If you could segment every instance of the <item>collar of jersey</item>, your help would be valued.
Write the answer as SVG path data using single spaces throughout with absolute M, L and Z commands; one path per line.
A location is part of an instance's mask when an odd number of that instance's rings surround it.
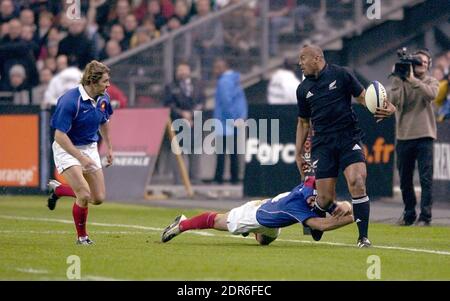
M 82 84 L 79 84 L 78 88 L 82 98 L 85 101 L 90 100 L 94 102 L 96 102 L 96 100 L 90 97 L 87 93 Z

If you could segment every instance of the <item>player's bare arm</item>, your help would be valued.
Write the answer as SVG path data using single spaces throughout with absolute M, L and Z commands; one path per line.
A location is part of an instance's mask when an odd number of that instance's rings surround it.
M 92 168 L 95 168 L 96 164 L 95 163 L 90 157 L 86 156 L 85 156 L 75 147 L 70 139 L 67 135 L 67 134 L 57 129 L 55 131 L 55 141 L 68 153 L 78 160 L 81 164 L 84 170 L 88 170 Z
M 357 97 L 356 98 L 357 103 L 361 104 L 362 105 L 365 107 L 367 107 L 366 103 L 365 102 L 365 98 L 366 90 L 364 89 L 361 94 Z
M 296 135 L 296 160 L 297 166 L 302 176 L 303 177 L 304 177 L 305 161 L 302 152 L 303 146 L 308 136 L 308 135 L 310 128 L 310 119 L 302 118 L 299 117 L 298 120 Z
M 100 126 L 100 133 L 103 139 L 103 140 L 107 147 L 107 163 L 106 167 L 112 165 L 113 161 L 113 154 L 112 145 L 109 133 L 110 133 L 109 127 L 109 122 L 110 121 L 106 122 Z
M 309 219 L 305 222 L 307 226 L 311 227 L 313 229 L 321 231 L 327 231 L 334 230 L 347 225 L 353 223 L 354 220 L 353 215 L 347 215 L 342 217 L 338 217 L 332 216 L 324 218 L 311 218 Z
M 389 117 L 393 114 L 395 113 L 396 109 L 394 105 L 386 99 L 384 103 L 384 108 L 377 108 L 375 113 L 374 116 L 377 120 L 377 122 L 379 122 L 385 118 Z M 358 103 L 366 107 L 365 98 L 366 91 L 364 89 L 361 94 L 356 98 Z

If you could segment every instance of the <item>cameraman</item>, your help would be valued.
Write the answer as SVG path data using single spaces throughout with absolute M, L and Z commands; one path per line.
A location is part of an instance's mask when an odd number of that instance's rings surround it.
M 413 54 L 414 58 L 418 59 L 419 63 L 410 64 L 410 70 L 404 78 L 394 73 L 392 77 L 392 86 L 389 99 L 397 108 L 396 117 L 397 143 L 396 147 L 398 168 L 400 177 L 400 186 L 405 207 L 404 212 L 397 224 L 408 226 L 415 222 L 420 226 L 429 226 L 431 222 L 433 162 L 433 141 L 436 137 L 436 122 L 432 102 L 437 96 L 439 84 L 437 80 L 427 74 L 431 65 L 431 56 L 427 50 L 420 50 Z M 421 212 L 416 222 L 416 197 L 414 189 L 413 178 L 416 159 L 418 164 L 421 188 Z

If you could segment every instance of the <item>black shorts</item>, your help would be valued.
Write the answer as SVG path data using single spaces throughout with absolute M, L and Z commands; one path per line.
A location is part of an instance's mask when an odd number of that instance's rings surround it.
M 337 178 L 338 176 L 339 169 L 345 170 L 346 167 L 354 163 L 361 162 L 365 162 L 365 158 L 363 150 L 363 146 L 361 140 L 362 135 L 360 129 L 349 129 L 351 130 L 342 131 L 334 133 L 314 136 L 312 140 L 312 161 L 315 168 L 315 175 L 316 179 L 331 178 Z

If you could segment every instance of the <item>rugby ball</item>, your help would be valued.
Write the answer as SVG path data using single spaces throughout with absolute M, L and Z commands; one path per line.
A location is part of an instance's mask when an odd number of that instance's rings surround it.
M 381 83 L 377 81 L 373 81 L 366 90 L 365 97 L 365 102 L 368 110 L 373 114 L 374 114 L 377 108 L 383 108 L 385 100 L 387 99 L 387 95 L 386 91 L 384 87 Z

